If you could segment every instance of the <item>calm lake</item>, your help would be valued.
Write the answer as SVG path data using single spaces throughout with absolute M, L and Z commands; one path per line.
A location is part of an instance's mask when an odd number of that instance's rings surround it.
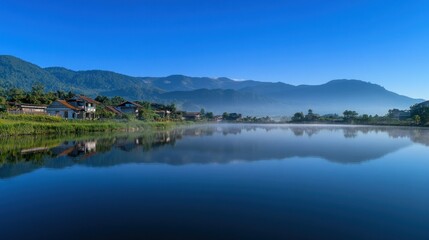
M 429 239 L 429 129 L 381 127 L 296 125 L 236 125 L 220 124 L 187 127 L 161 132 L 83 136 L 0 138 L 0 240 L 27 239 L 291 239 Z

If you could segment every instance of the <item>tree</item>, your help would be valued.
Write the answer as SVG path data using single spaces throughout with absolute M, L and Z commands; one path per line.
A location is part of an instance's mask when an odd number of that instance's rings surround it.
M 166 110 L 171 111 L 169 112 L 175 113 L 177 110 L 176 106 L 174 103 L 166 106 Z
M 423 105 L 417 104 L 419 105 L 415 105 L 410 108 L 411 112 L 411 116 L 415 116 L 418 115 L 420 119 L 419 124 L 426 124 L 429 120 L 429 107 L 421 106 Z
M 348 120 L 350 120 L 355 119 L 358 115 L 359 114 L 355 111 L 347 110 L 343 112 L 344 118 Z
M 228 120 L 232 121 L 236 121 L 242 118 L 242 114 L 234 113 L 230 113 L 228 116 Z
M 119 96 L 114 96 L 116 97 L 112 97 L 110 101 L 110 104 L 115 106 L 120 104 L 126 101 L 125 99 Z
M 138 118 L 141 120 L 148 121 L 153 121 L 157 119 L 159 119 L 159 115 L 156 114 L 152 109 L 148 108 L 139 108 L 139 114 Z
M 242 118 L 242 114 L 236 113 L 230 113 L 224 112 L 222 116 L 223 120 L 232 121 L 236 121 L 241 119 Z
M 68 99 L 72 98 L 77 95 L 73 93 L 74 92 L 69 91 L 66 97 Z
M 97 104 L 96 112 L 99 117 L 106 119 L 110 119 L 115 118 L 116 114 L 112 112 L 105 109 L 105 107 L 98 105 Z
M 41 83 L 34 83 L 32 87 L 31 94 L 37 96 L 42 96 L 44 93 L 45 88 L 43 84 Z
M 370 120 L 370 116 L 367 114 L 363 114 L 362 117 L 362 121 L 367 122 Z
M 5 112 L 6 110 L 6 99 L 4 97 L 0 97 L 0 112 Z
M 105 105 L 110 105 L 110 99 L 108 97 L 104 96 L 97 96 L 94 100 L 99 102 Z
M 305 120 L 308 121 L 314 121 L 318 119 L 319 117 L 318 115 L 314 114 L 312 109 L 309 109 L 307 115 L 305 116 Z
M 225 111 L 222 115 L 222 119 L 225 120 L 227 120 L 228 116 L 228 113 L 226 112 Z
M 213 119 L 214 117 L 214 116 L 213 112 L 207 112 L 205 115 L 206 118 L 209 119 Z
M 295 122 L 300 122 L 305 120 L 305 117 L 303 113 L 301 112 L 297 112 L 297 114 L 296 112 L 292 118 L 292 121 Z
M 421 121 L 421 117 L 418 115 L 414 115 L 413 118 L 416 125 L 420 125 Z
M 9 101 L 13 102 L 17 102 L 19 103 L 21 102 L 25 99 L 26 95 L 24 90 L 16 88 L 12 88 L 7 92 L 8 100 Z

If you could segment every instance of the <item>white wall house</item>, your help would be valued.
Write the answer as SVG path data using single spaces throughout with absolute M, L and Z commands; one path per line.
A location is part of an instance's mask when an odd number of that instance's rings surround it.
M 48 114 L 52 116 L 57 116 L 61 117 L 65 119 L 77 119 L 79 115 L 81 110 L 71 105 L 64 100 L 56 100 L 50 105 L 46 109 Z
M 70 105 L 80 110 L 80 115 L 77 117 L 80 119 L 87 119 L 91 120 L 96 119 L 96 108 L 100 103 L 88 97 L 82 95 L 78 95 L 71 98 L 66 101 Z

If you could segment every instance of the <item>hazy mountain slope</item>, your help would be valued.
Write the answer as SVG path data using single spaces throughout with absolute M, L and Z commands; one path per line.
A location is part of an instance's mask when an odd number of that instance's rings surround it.
M 266 97 L 236 91 L 231 89 L 223 90 L 225 89 L 198 89 L 200 90 L 188 91 L 179 91 L 163 93 L 158 96 L 157 100 L 162 102 L 169 103 L 173 102 L 187 110 L 198 111 L 202 108 L 221 114 L 226 111 L 231 112 L 256 113 L 256 111 L 264 106 L 272 104 L 274 102 Z
M 328 83 L 320 85 L 306 85 L 294 86 L 282 83 L 263 83 L 258 86 L 244 88 L 238 91 L 230 90 L 213 90 L 182 92 L 172 92 L 160 95 L 160 99 L 184 103 L 184 107 L 190 110 L 195 110 L 196 106 L 210 109 L 220 114 L 226 107 L 231 111 L 242 112 L 247 114 L 266 115 L 290 115 L 296 112 L 311 109 L 321 114 L 334 113 L 341 114 L 344 110 L 349 109 L 355 110 L 361 113 L 376 114 L 385 114 L 390 109 L 394 108 L 407 109 L 412 105 L 422 101 L 421 99 L 414 99 L 391 92 L 378 85 L 356 80 L 335 80 Z
M 247 87 L 259 86 L 263 82 L 253 81 L 254 80 L 237 81 L 227 78 L 219 78 L 197 77 L 192 77 L 180 75 L 172 75 L 170 76 L 153 78 L 155 77 L 149 77 L 141 78 L 145 83 L 150 85 L 156 88 L 162 89 L 165 91 L 188 91 L 200 89 L 232 89 L 236 90 L 241 89 Z

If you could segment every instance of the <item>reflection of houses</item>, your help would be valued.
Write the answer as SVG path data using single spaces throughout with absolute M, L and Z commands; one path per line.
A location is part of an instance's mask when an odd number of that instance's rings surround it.
M 57 100 L 47 107 L 47 111 L 49 115 L 58 116 L 62 117 L 66 119 L 95 119 L 96 106 L 100 103 L 90 98 L 83 96 L 76 96 L 68 100 Z
M 39 152 L 45 152 L 49 149 L 46 147 L 34 147 L 36 148 L 25 149 L 21 150 L 21 154 L 25 154 Z
M 52 148 L 51 151 L 55 156 L 71 156 L 69 157 L 87 156 L 88 154 L 92 154 L 96 152 L 96 149 L 97 141 L 88 141 L 76 142 L 73 141 L 69 142 L 64 142 L 62 145 Z
M 8 113 L 15 114 L 46 114 L 47 105 L 26 104 L 24 103 L 19 103 L 11 102 L 10 104 L 9 102 Z
M 184 112 L 183 115 L 182 114 L 184 120 L 199 120 L 201 119 L 201 115 L 200 112 Z
M 86 142 L 82 142 L 77 145 L 80 146 L 80 150 L 86 153 L 90 152 L 94 152 L 96 151 L 96 147 L 97 143 L 96 141 L 84 141 Z
M 143 107 L 139 104 L 135 102 L 127 101 L 124 102 L 118 105 L 116 109 L 117 109 L 123 113 L 128 114 L 135 114 L 137 117 L 139 113 L 139 109 Z
M 116 140 L 115 145 L 120 149 L 124 151 L 128 152 L 136 148 L 138 144 L 139 145 L 140 145 L 144 143 L 143 139 L 135 139 L 132 141 L 127 137 L 117 137 Z

